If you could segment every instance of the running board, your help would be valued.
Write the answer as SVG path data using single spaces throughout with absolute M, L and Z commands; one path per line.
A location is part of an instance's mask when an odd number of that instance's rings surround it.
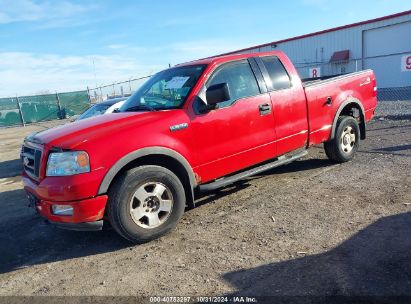
M 224 187 L 244 178 L 258 174 L 263 172 L 277 167 L 283 165 L 290 163 L 308 154 L 307 150 L 303 151 L 293 155 L 287 156 L 281 156 L 275 160 L 269 163 L 235 174 L 215 181 L 210 183 L 199 185 L 198 189 L 201 192 L 205 192 L 214 190 L 220 188 Z

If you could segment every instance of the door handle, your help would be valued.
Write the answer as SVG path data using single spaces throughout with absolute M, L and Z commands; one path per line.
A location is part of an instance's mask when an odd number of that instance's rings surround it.
M 259 106 L 259 111 L 261 115 L 263 115 L 267 114 L 271 112 L 271 106 L 268 104 L 262 104 L 260 105 Z

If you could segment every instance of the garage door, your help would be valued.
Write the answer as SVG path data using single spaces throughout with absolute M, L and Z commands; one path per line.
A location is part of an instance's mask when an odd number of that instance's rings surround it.
M 378 87 L 382 88 L 411 86 L 411 72 L 404 72 L 401 68 L 401 62 L 403 57 L 409 54 L 411 57 L 411 21 L 393 25 L 367 30 L 363 32 L 363 44 L 364 68 L 369 68 L 375 71 L 377 78 Z

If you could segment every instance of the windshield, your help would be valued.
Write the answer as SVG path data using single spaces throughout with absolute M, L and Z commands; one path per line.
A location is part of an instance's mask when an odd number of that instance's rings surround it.
M 79 120 L 95 116 L 104 114 L 106 110 L 111 106 L 109 105 L 101 105 L 97 104 L 91 107 L 79 116 L 77 120 Z
M 181 107 L 207 65 L 193 65 L 191 66 L 176 67 L 162 71 L 154 75 L 133 94 L 124 104 L 119 111 L 138 111 L 174 109 Z

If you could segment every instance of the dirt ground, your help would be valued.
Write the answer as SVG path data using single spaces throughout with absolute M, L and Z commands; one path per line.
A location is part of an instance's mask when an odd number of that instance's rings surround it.
M 198 207 L 186 212 L 176 230 L 161 239 L 134 247 L 109 230 L 98 232 L 75 232 L 60 230 L 46 223 L 28 208 L 18 173 L 20 169 L 18 157 L 21 142 L 25 135 L 42 127 L 33 126 L 0 130 L 0 295 L 164 295 L 168 296 L 189 295 L 215 296 L 220 295 L 365 295 L 370 296 L 411 295 L 411 124 L 410 115 L 376 119 L 368 125 L 368 136 L 352 162 L 336 165 L 328 161 L 321 147 L 314 147 L 304 159 L 198 198 Z

